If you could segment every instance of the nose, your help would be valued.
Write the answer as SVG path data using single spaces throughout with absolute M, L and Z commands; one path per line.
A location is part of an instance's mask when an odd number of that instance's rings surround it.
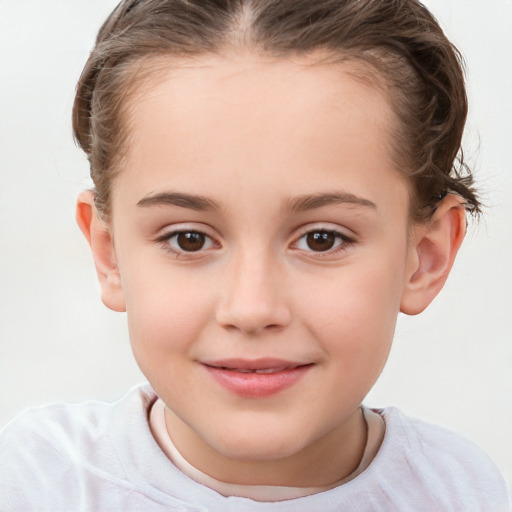
M 272 330 L 278 330 L 287 326 L 291 320 L 291 312 L 286 300 L 286 294 L 283 271 L 277 263 L 269 256 L 263 256 L 259 254 L 246 254 L 234 259 L 226 270 L 226 277 L 221 286 L 220 299 L 216 313 L 216 319 L 219 325 L 227 329 L 240 331 L 246 334 L 255 335 Z

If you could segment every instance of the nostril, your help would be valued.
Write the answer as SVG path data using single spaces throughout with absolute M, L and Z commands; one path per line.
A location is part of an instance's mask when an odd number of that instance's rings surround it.
M 223 328 L 229 331 L 240 331 L 249 334 L 257 334 L 261 332 L 268 331 L 276 331 L 282 328 L 282 326 L 278 324 L 261 325 L 253 324 L 255 325 L 242 324 L 238 325 L 231 323 L 221 325 Z
M 236 331 L 240 330 L 236 325 L 232 324 L 220 324 L 227 330 L 232 331 Z

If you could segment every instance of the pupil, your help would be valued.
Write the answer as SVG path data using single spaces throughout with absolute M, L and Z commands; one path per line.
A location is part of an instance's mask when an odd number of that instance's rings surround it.
M 327 232 L 314 232 L 308 234 L 306 239 L 308 247 L 314 251 L 320 252 L 321 251 L 326 251 L 330 249 L 334 246 L 335 242 L 335 235 L 331 233 Z
M 185 232 L 183 233 L 179 233 L 177 237 L 177 242 L 180 248 L 185 251 L 192 252 L 200 250 L 204 246 L 205 240 L 205 235 L 201 233 L 195 232 Z

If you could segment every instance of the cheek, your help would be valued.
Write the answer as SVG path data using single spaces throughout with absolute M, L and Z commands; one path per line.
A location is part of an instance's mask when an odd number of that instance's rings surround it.
M 362 257 L 356 265 L 340 268 L 330 274 L 329 279 L 317 280 L 314 286 L 307 287 L 313 292 L 300 294 L 305 298 L 301 305 L 307 313 L 308 327 L 321 342 L 325 351 L 348 373 L 355 373 L 363 368 L 380 367 L 385 363 L 392 341 L 399 309 L 402 284 L 401 266 L 396 263 L 402 261 L 394 257 L 368 258 L 366 263 Z
M 153 264 L 149 270 L 129 274 L 130 278 L 123 282 L 123 289 L 125 294 L 130 338 L 135 356 L 141 367 L 160 362 L 170 354 L 186 353 L 197 339 L 205 325 L 212 317 L 213 311 L 211 294 L 206 286 L 202 286 L 202 280 L 191 272 L 175 271 L 168 265 L 160 266 Z

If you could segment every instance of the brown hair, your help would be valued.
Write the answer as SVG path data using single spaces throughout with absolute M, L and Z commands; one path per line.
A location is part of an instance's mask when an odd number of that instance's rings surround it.
M 473 185 L 473 178 L 462 157 L 461 142 L 467 111 L 462 57 L 446 37 L 431 13 L 418 0 L 122 0 L 101 28 L 96 43 L 79 80 L 73 111 L 73 126 L 75 139 L 88 156 L 96 192 L 97 208 L 105 215 L 109 214 L 111 182 L 122 163 L 123 146 L 127 139 L 127 123 L 123 121 L 127 107 L 125 99 L 152 71 L 143 64 L 158 56 L 198 56 L 225 52 L 229 48 L 244 46 L 258 52 L 275 56 L 306 54 L 321 50 L 338 60 L 349 60 L 364 63 L 371 81 L 387 90 L 389 100 L 399 120 L 399 128 L 393 135 L 397 166 L 410 177 L 412 187 L 411 214 L 414 221 L 427 221 L 438 202 L 447 192 L 453 192 L 465 199 L 466 211 L 480 213 L 480 204 Z

